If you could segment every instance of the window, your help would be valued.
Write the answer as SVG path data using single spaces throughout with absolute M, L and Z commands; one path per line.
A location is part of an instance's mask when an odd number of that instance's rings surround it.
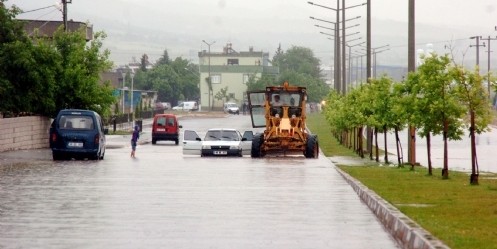
M 239 60 L 237 59 L 228 59 L 227 62 L 228 65 L 239 65 Z
M 250 79 L 250 75 L 248 74 L 243 74 L 243 83 L 246 84 L 249 80 Z
M 221 75 L 219 74 L 212 74 L 211 77 L 212 84 L 220 84 L 221 82 Z
M 63 129 L 76 129 L 89 130 L 94 128 L 93 118 L 89 116 L 69 115 L 63 115 L 59 120 L 59 126 Z

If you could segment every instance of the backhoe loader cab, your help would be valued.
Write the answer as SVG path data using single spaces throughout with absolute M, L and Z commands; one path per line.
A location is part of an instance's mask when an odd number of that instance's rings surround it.
M 305 87 L 291 86 L 286 82 L 281 86 L 268 86 L 265 91 L 251 91 L 247 92 L 252 123 L 253 128 L 265 128 L 264 132 L 255 134 L 252 141 L 251 156 L 255 158 L 262 157 L 269 153 L 275 154 L 302 154 L 307 158 L 317 158 L 319 154 L 319 150 L 317 136 L 310 134 L 306 128 L 306 109 L 307 93 Z

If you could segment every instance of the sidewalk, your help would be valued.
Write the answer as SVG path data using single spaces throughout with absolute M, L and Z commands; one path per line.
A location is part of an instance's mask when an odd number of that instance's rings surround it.
M 130 143 L 133 126 L 129 123 L 124 123 L 116 125 L 116 130 L 121 131 L 129 131 L 129 134 L 125 135 L 106 135 L 106 149 L 112 149 L 130 147 Z M 222 112 L 216 112 L 185 112 L 173 113 L 177 116 L 178 120 L 195 117 L 195 118 L 202 117 L 224 117 L 229 114 Z M 142 132 L 140 132 L 140 137 L 138 141 L 138 145 L 141 145 L 151 143 L 151 129 L 153 121 L 153 117 L 148 119 L 142 119 Z M 112 124 L 107 127 L 109 131 L 113 130 Z
M 115 130 L 129 130 L 129 134 L 125 135 L 106 135 L 106 149 L 115 149 L 119 148 L 130 147 L 131 135 L 131 128 L 126 128 L 130 125 L 121 127 L 124 127 L 120 129 L 118 128 Z M 151 130 L 153 119 L 144 119 L 142 125 L 142 132 L 140 132 L 140 137 L 138 141 L 138 145 L 147 144 L 151 142 Z

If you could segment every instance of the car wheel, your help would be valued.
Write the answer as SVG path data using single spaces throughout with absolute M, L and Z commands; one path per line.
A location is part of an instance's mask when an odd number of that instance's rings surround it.
M 152 144 L 155 145 L 157 141 L 156 139 L 152 139 Z
M 306 158 L 318 158 L 319 154 L 319 148 L 317 138 L 315 135 L 309 135 L 307 140 L 306 147 L 304 154 Z
M 100 154 L 98 153 L 95 154 L 90 156 L 89 159 L 92 160 L 99 160 L 100 156 Z M 83 159 L 84 159 L 84 157 L 80 158 Z
M 54 161 L 58 161 L 63 159 L 63 157 L 60 153 L 52 152 L 53 159 Z
M 178 145 L 179 143 L 179 139 L 175 139 L 175 145 Z

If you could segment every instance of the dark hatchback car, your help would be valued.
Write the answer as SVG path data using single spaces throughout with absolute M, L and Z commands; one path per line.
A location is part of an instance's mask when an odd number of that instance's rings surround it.
M 53 160 L 64 160 L 73 158 L 78 159 L 83 159 L 87 158 L 93 160 L 104 159 L 106 139 L 104 135 L 108 132 L 104 127 L 103 122 L 99 114 L 90 110 L 68 109 L 60 111 L 52 123 L 50 130 L 50 138 L 49 136 L 50 147 L 52 150 Z

